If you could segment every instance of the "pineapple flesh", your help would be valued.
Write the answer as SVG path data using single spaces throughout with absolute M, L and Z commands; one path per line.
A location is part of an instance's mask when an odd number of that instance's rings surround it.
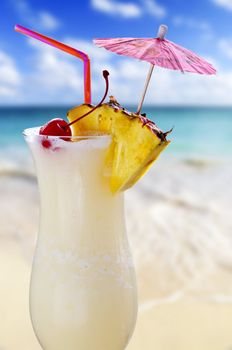
M 110 134 L 112 138 L 112 142 L 108 149 L 105 162 L 111 173 L 110 178 L 110 188 L 113 194 L 120 191 L 124 191 L 135 184 L 157 158 L 162 151 L 166 148 L 170 141 L 165 140 L 167 133 L 163 133 L 155 124 L 144 116 L 129 112 L 122 108 L 115 99 L 111 97 L 110 102 L 103 104 L 91 113 L 75 123 L 71 127 L 73 136 L 86 135 Z M 92 105 L 83 104 L 70 110 L 67 115 L 69 121 L 71 122 L 80 117 L 94 108 Z

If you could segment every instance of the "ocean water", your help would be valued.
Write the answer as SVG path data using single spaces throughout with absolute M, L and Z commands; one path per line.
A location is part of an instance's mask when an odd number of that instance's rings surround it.
M 162 130 L 166 131 L 174 127 L 173 132 L 168 137 L 173 141 L 165 153 L 165 157 L 171 155 L 176 157 L 181 156 L 188 157 L 201 158 L 208 157 L 212 158 L 217 157 L 227 157 L 232 155 L 232 108 L 173 107 L 147 107 L 145 106 L 143 110 Z M 11 107 L 0 108 L 0 121 L 1 125 L 0 132 L 0 143 L 1 151 L 8 149 L 17 148 L 17 150 L 25 150 L 26 146 L 22 136 L 22 131 L 26 128 L 41 125 L 51 119 L 56 117 L 65 118 L 67 110 L 72 106 L 65 107 L 19 107 L 9 108 Z M 126 106 L 131 110 L 135 110 L 135 106 Z

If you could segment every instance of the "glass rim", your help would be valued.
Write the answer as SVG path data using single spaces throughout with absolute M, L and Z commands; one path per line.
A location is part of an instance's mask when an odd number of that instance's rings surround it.
M 30 127 L 32 128 L 28 128 L 24 129 L 22 133 L 24 137 L 34 137 L 38 138 L 55 139 L 62 139 L 82 140 L 89 140 L 105 138 L 111 138 L 111 135 L 109 134 L 85 134 L 76 136 L 72 135 L 68 136 L 46 135 L 41 135 L 38 133 L 36 133 L 37 129 L 38 131 L 40 127 Z

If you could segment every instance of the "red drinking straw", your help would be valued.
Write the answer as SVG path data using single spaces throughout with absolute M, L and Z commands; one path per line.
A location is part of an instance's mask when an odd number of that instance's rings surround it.
M 45 36 L 39 33 L 35 32 L 20 25 L 16 25 L 15 28 L 16 31 L 26 35 L 32 37 L 45 43 L 55 47 L 70 54 L 79 58 L 84 62 L 84 100 L 86 104 L 90 104 L 91 102 L 91 85 L 90 64 L 90 60 L 88 56 L 88 55 L 83 52 L 73 48 L 67 45 Z

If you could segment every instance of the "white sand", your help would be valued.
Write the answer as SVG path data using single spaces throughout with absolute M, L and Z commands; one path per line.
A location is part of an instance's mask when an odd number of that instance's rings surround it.
M 40 347 L 34 335 L 30 321 L 29 314 L 28 303 L 29 293 L 28 295 L 29 286 L 30 266 L 22 256 L 22 253 L 19 246 L 14 242 L 6 242 L 2 244 L 1 241 L 0 262 L 1 288 L 0 291 L 0 345 L 0 349 L 4 350 L 13 349 L 25 350 L 23 349 L 39 350 Z
M 141 349 L 148 350 L 232 350 L 232 337 L 231 333 L 232 315 L 232 305 L 204 302 L 198 302 L 180 301 L 182 302 L 166 303 L 149 308 L 144 312 L 140 312 L 136 330 L 129 346 L 127 350 L 137 350 Z
M 226 163 L 190 161 L 186 162 L 160 160 L 153 168 L 127 195 L 128 231 L 136 265 L 139 289 L 140 309 L 136 331 L 127 350 L 232 350 L 232 334 L 231 330 L 232 318 L 232 229 L 231 208 L 232 188 L 230 184 L 232 173 L 232 167 Z M 1 221 L 0 230 L 0 350 L 36 350 L 40 349 L 32 330 L 29 318 L 28 301 L 29 276 L 37 228 L 38 212 L 38 196 L 36 183 L 33 177 L 27 175 L 31 167 L 24 164 L 2 163 L 0 167 L 0 217 Z

